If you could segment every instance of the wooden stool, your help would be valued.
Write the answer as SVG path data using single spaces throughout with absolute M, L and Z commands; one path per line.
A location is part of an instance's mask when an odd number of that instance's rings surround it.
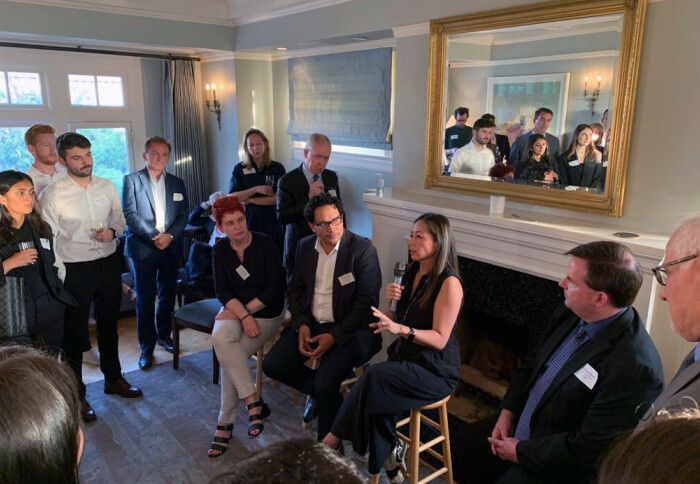
M 354 376 L 346 379 L 341 382 L 340 387 L 340 393 L 345 397 L 349 392 L 353 384 L 356 383 L 363 374 L 368 364 L 366 364 L 359 367 L 353 368 Z M 321 358 L 318 358 L 311 360 L 311 369 L 316 370 L 318 367 Z M 303 428 L 310 428 L 312 422 L 302 422 Z M 311 397 L 307 395 L 305 402 L 305 406 Z
M 397 422 L 397 437 L 408 444 L 408 457 L 407 468 L 403 469 L 409 482 L 413 484 L 422 484 L 433 480 L 439 476 L 447 473 L 446 480 L 448 484 L 453 484 L 453 479 L 449 438 L 447 403 L 451 397 L 448 396 L 441 400 L 410 411 L 410 416 Z M 420 427 L 421 421 L 440 431 L 441 435 L 425 443 L 420 441 Z M 426 461 L 420 458 L 420 453 L 427 452 L 443 464 L 442 468 L 436 469 Z M 419 480 L 419 466 L 421 462 L 435 471 L 423 479 Z M 439 415 L 439 424 L 422 414 L 424 410 L 438 409 Z M 409 436 L 407 436 L 398 429 L 409 424 Z M 442 442 L 442 455 L 431 448 Z M 372 475 L 372 484 L 379 484 L 380 474 Z

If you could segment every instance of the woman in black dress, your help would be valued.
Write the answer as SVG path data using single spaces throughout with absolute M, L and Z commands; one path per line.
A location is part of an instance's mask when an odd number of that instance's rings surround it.
M 64 315 L 65 305 L 75 304 L 72 296 L 64 289 L 56 268 L 52 234 L 50 226 L 44 222 L 35 206 L 35 197 L 32 179 L 26 174 L 12 170 L 0 172 L 0 259 L 2 266 L 0 273 L 0 286 L 6 284 L 6 277 L 20 277 L 23 282 L 28 336 L 35 345 L 42 346 L 53 353 L 61 347 L 64 329 Z
M 246 133 L 243 146 L 247 159 L 237 164 L 233 171 L 228 192 L 245 204 L 246 217 L 249 229 L 255 231 L 264 233 L 272 237 L 281 252 L 283 245 L 283 230 L 277 218 L 275 210 L 277 182 L 286 172 L 282 164 L 270 159 L 269 142 L 264 133 L 259 130 L 252 128 Z
M 531 183 L 539 182 L 548 184 L 558 181 L 558 176 L 548 155 L 548 148 L 546 139 L 544 135 L 536 133 L 530 136 L 528 146 L 528 159 L 522 166 L 522 170 L 517 178 L 521 181 L 525 181 Z
M 376 333 L 387 332 L 400 336 L 388 349 L 388 361 L 370 366 L 347 397 L 337 415 L 330 433 L 322 440 L 331 447 L 338 448 L 343 439 L 351 440 L 355 451 L 363 455 L 369 447 L 369 473 L 377 474 L 390 453 L 395 439 L 395 424 L 398 414 L 439 400 L 453 393 L 459 380 L 460 355 L 454 332 L 455 324 L 463 301 L 463 288 L 458 273 L 457 259 L 448 219 L 440 214 L 428 213 L 422 215 L 414 222 L 409 241 L 409 252 L 413 263 L 408 267 L 400 285 L 393 283 L 388 285 L 386 295 L 389 300 L 398 300 L 397 312 L 384 314 L 375 308 L 371 308 L 379 321 L 371 324 Z M 391 479 L 400 470 L 396 466 L 386 471 Z

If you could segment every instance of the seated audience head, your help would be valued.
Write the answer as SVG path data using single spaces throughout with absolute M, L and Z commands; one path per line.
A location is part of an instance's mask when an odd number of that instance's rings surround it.
M 454 112 L 454 116 L 456 124 L 461 127 L 465 127 L 469 116 L 469 112 L 468 108 L 464 107 L 458 107 Z
M 84 136 L 75 132 L 66 132 L 57 137 L 56 146 L 59 159 L 65 166 L 69 174 L 74 177 L 81 178 L 90 177 L 92 173 L 93 163 L 91 148 L 91 142 Z
M 605 129 L 601 123 L 591 123 L 590 127 L 593 133 L 592 136 L 592 141 L 594 145 L 599 145 L 603 138 L 605 133 Z
M 212 208 L 212 212 L 217 225 L 218 229 L 226 234 L 229 240 L 233 242 L 243 242 L 248 240 L 249 232 L 244 207 L 237 197 L 231 196 L 225 196 L 215 201 Z
M 643 277 L 641 268 L 631 251 L 624 244 L 608 241 L 596 241 L 577 246 L 565 253 L 571 257 L 566 276 L 559 284 L 564 290 L 565 305 L 585 321 L 594 322 L 612 315 L 620 309 L 632 305 L 641 286 Z
M 32 348 L 23 346 L 0 346 L 0 446 L 0 483 L 78 483 L 77 467 L 82 453 L 84 437 L 80 428 L 80 406 L 76 381 L 68 366 Z
M 668 303 L 674 329 L 683 339 L 693 342 L 700 342 L 700 275 L 700 231 L 700 215 L 682 221 L 673 231 L 667 243 L 663 262 L 653 270 L 657 280 L 661 285 L 659 292 L 660 298 Z
M 542 107 L 535 111 L 534 118 L 534 123 L 533 132 L 536 133 L 543 134 L 547 133 L 550 125 L 553 118 L 553 112 L 550 108 Z
M 51 238 L 51 229 L 43 220 L 37 209 L 33 183 L 30 175 L 14 170 L 0 171 L 0 241 L 6 242 L 13 238 L 12 224 L 13 220 L 17 222 L 26 217 L 32 226 L 42 237 Z
M 217 200 L 226 196 L 225 192 L 217 191 L 211 194 L 208 199 L 209 204 L 213 206 L 213 205 Z
M 337 244 L 344 234 L 344 212 L 341 200 L 329 194 L 324 192 L 310 199 L 304 209 L 304 216 L 311 229 L 318 237 L 321 243 L 327 250 Z
M 211 479 L 209 484 L 232 484 L 236 483 L 259 484 L 275 483 L 302 484 L 325 484 L 331 482 L 339 482 L 351 484 L 361 484 L 366 480 L 351 461 L 347 460 L 324 444 L 306 439 L 291 439 L 285 441 L 274 443 L 254 453 L 247 458 L 237 463 L 233 469 Z
M 26 131 L 24 137 L 27 148 L 30 153 L 33 157 L 35 163 L 39 163 L 45 165 L 55 165 L 58 160 L 56 149 L 56 143 L 55 130 L 52 126 L 44 124 L 35 124 Z
M 145 160 L 148 171 L 153 176 L 158 176 L 165 171 L 171 152 L 171 144 L 165 138 L 158 136 L 154 136 L 147 139 L 144 149 L 143 158 Z
M 454 240 L 449 221 L 444 215 L 433 213 L 424 213 L 415 220 L 409 238 L 409 254 L 412 261 L 429 264 L 429 280 L 427 288 L 420 299 L 420 305 L 423 309 L 430 301 L 433 292 L 438 283 L 439 275 L 446 270 L 458 274 L 459 269 Z
M 480 118 L 474 122 L 473 127 L 473 140 L 475 144 L 485 145 L 489 143 L 494 136 L 495 130 L 495 122 L 492 120 L 484 118 Z
M 592 140 L 593 132 L 591 128 L 588 124 L 580 124 L 575 128 L 569 148 L 566 153 L 567 157 L 576 154 L 577 148 L 585 148 L 585 156 L 588 157 L 597 151 Z
M 547 152 L 548 148 L 546 137 L 542 134 L 536 133 L 530 136 L 528 146 L 528 159 L 539 159 L 540 161 L 548 156 Z
M 270 162 L 269 141 L 265 134 L 261 131 L 252 127 L 246 132 L 243 145 L 246 156 L 245 166 L 248 168 L 252 168 L 255 166 L 262 168 L 266 166 Z
M 332 147 L 330 139 L 326 135 L 319 133 L 314 133 L 309 136 L 304 149 L 305 166 L 313 175 L 320 175 L 327 166 L 330 156 Z
M 604 459 L 599 470 L 598 484 L 655 484 L 663 482 L 669 484 L 682 484 L 700 481 L 700 461 L 695 453 L 700 446 L 700 413 L 696 408 L 675 414 L 657 417 L 655 421 L 641 430 L 623 438 L 616 443 Z
M 503 163 L 497 163 L 490 168 L 488 175 L 493 178 L 497 178 L 505 180 L 513 180 L 515 175 L 513 166 L 509 164 Z

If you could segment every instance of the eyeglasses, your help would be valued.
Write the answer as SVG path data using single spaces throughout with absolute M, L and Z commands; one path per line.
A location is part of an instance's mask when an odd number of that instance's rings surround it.
M 320 229 L 324 229 L 328 227 L 329 226 L 337 226 L 341 223 L 343 219 L 343 215 L 341 215 L 329 221 L 325 221 L 316 223 L 314 223 L 314 226 Z
M 651 269 L 656 279 L 660 285 L 665 286 L 667 283 L 669 277 L 667 271 L 669 267 L 691 260 L 699 256 L 695 254 L 674 260 Z

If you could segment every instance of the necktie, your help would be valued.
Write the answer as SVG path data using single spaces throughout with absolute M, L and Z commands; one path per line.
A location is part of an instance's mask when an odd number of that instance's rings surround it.
M 519 440 L 529 440 L 531 433 L 530 422 L 534 412 L 550 385 L 566 363 L 586 339 L 585 323 L 578 325 L 578 327 L 563 343 L 554 354 L 545 370 L 539 377 L 531 389 L 526 403 L 519 419 L 514 436 Z
M 319 181 L 320 177 L 318 174 L 314 174 L 312 177 L 312 181 L 315 182 Z
M 678 375 L 681 373 L 695 362 L 694 353 L 695 353 L 695 349 L 693 349 L 685 358 L 681 364 L 678 371 L 676 375 Z

